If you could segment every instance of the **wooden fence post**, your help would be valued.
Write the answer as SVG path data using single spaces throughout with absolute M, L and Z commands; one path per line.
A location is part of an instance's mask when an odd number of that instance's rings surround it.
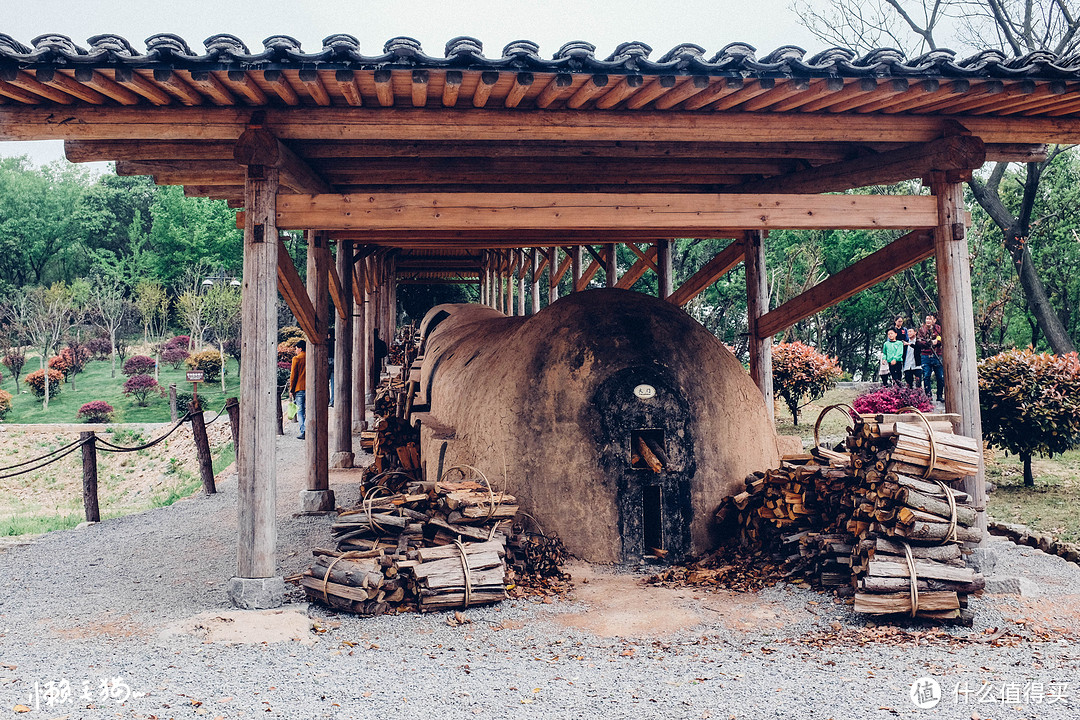
M 229 417 L 231 429 L 231 433 L 234 446 L 234 450 L 239 447 L 240 417 L 240 410 L 238 398 L 231 397 L 226 400 L 225 406 Z
M 193 437 L 196 446 L 201 478 L 206 494 L 216 494 L 216 489 L 209 443 L 205 425 L 205 419 L 198 400 L 194 399 L 189 403 L 189 408 Z
M 176 423 L 178 419 L 177 394 L 177 387 L 175 383 L 170 383 L 169 388 L 169 399 L 171 418 L 172 423 Z
M 96 435 L 93 431 L 85 432 L 80 432 L 80 438 L 83 442 L 82 448 L 83 474 L 83 496 L 85 517 L 88 522 L 100 522 L 100 516 L 98 498 L 98 481 L 96 447 Z

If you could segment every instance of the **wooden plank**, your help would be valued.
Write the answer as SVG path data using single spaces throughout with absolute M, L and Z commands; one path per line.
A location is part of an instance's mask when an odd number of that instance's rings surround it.
M 329 291 L 338 316 L 345 319 L 347 313 L 346 302 L 341 281 L 335 265 L 331 263 L 327 265 L 329 275 L 328 279 Z
M 743 260 L 745 247 L 742 242 L 736 241 L 730 244 L 706 263 L 667 298 L 669 302 L 681 307 L 686 305 L 691 300 L 726 274 Z
M 280 183 L 299 193 L 327 193 L 332 191 L 332 187 L 301 158 L 271 133 L 261 128 L 247 128 L 237 141 L 234 150 L 234 160 L 241 165 L 258 165 L 276 167 L 280 172 Z M 301 225 L 295 227 L 309 227 Z
M 130 68 L 121 67 L 114 70 L 114 79 L 120 85 L 145 98 L 155 105 L 160 106 L 169 105 L 172 101 L 171 96 L 157 85 Z
M 278 289 L 296 318 L 299 325 L 307 337 L 309 344 L 316 344 L 324 342 L 324 338 L 318 335 L 315 319 L 315 311 L 308 297 L 306 289 L 282 240 L 278 238 L 277 265 Z
M 829 277 L 817 285 L 764 315 L 758 324 L 758 330 L 762 337 L 771 337 L 798 322 L 840 302 L 869 287 L 933 255 L 934 249 L 931 231 L 920 230 L 906 234 L 883 248 Z
M 751 376 L 763 396 L 766 412 L 771 424 L 774 414 L 774 402 L 772 372 L 772 338 L 761 331 L 761 321 L 768 311 L 769 300 L 768 275 L 762 232 L 757 230 L 747 230 L 743 239 L 746 273 L 749 371 Z
M 630 289 L 648 270 L 651 267 L 655 269 L 655 260 L 657 256 L 657 250 L 655 246 L 651 246 L 646 252 L 642 253 L 637 262 L 628 269 L 617 281 L 616 287 L 620 289 Z M 641 252 L 631 243 L 626 244 L 636 252 Z
M 281 226 L 344 230 L 348 229 L 438 231 L 509 228 L 550 231 L 637 228 L 657 231 L 661 236 L 709 236 L 719 228 L 845 229 L 850 228 L 931 228 L 937 223 L 936 201 L 926 196 L 792 195 L 760 194 L 556 194 L 471 193 L 419 194 L 402 193 L 379 195 L 280 195 L 278 201 L 278 222 Z

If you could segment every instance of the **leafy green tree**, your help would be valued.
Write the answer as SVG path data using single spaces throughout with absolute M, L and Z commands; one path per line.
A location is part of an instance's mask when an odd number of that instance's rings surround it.
M 185 197 L 181 187 L 171 186 L 160 189 L 151 208 L 153 222 L 150 234 L 150 243 L 155 254 L 157 279 L 167 285 L 173 284 L 185 269 L 201 261 L 223 266 L 228 271 L 238 271 L 242 266 L 242 232 L 236 228 L 236 214 L 223 201 Z
M 823 396 L 842 377 L 842 372 L 836 360 L 799 341 L 774 345 L 772 349 L 772 377 L 776 392 L 786 403 L 792 415 L 794 425 L 798 427 L 798 414 L 805 397 L 809 403 Z

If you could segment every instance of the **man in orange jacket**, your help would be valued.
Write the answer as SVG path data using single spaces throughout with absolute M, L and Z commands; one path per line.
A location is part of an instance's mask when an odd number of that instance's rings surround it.
M 290 397 L 298 406 L 300 427 L 298 439 L 305 439 L 306 413 L 305 403 L 306 389 L 306 341 L 302 339 L 295 344 L 299 352 L 292 359 L 288 386 Z

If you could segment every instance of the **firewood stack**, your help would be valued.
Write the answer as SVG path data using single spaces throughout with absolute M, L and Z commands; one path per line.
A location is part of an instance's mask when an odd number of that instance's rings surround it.
M 397 374 L 382 381 L 376 388 L 372 411 L 375 416 L 386 418 L 400 416 L 398 409 L 404 406 L 407 394 L 405 380 L 401 375 Z
M 471 480 L 411 483 L 402 492 L 392 493 L 378 485 L 369 488 L 360 507 L 342 512 L 330 528 L 337 541 L 337 551 L 315 550 L 315 562 L 300 578 L 309 598 L 346 611 L 375 615 L 393 608 L 413 608 L 424 611 L 466 607 L 505 600 L 507 583 L 506 534 L 518 509 L 514 496 L 489 490 L 486 484 Z
M 419 429 L 411 425 L 406 421 L 396 417 L 383 417 L 377 421 L 371 451 L 374 456 L 374 462 L 365 468 L 364 479 L 366 485 L 375 482 L 388 486 L 396 491 L 404 484 L 420 478 L 421 471 L 419 445 L 420 441 Z
M 961 543 L 981 540 L 970 497 L 951 485 L 978 471 L 981 451 L 975 440 L 951 433 L 951 425 L 929 415 L 926 425 L 917 417 L 894 419 L 878 416 L 872 421 L 857 421 L 847 440 L 858 481 L 851 498 L 853 513 L 846 526 L 852 538 L 851 566 L 855 588 L 855 611 L 871 614 L 906 614 L 929 619 L 966 621 L 970 616 L 966 609 L 969 594 L 982 590 L 984 577 L 965 565 Z

